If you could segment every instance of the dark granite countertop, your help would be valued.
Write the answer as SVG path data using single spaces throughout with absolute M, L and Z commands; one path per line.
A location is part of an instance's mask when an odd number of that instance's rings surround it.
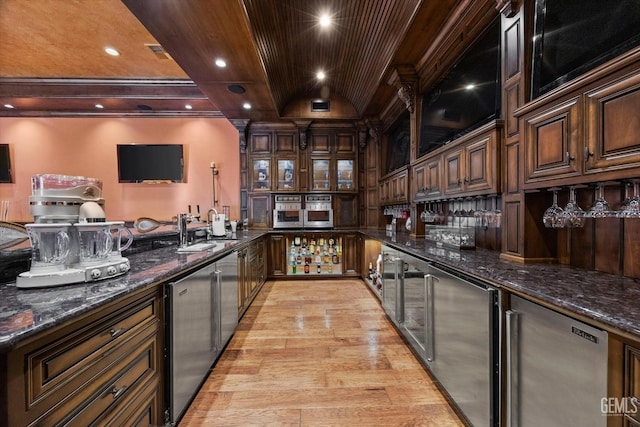
M 262 236 L 264 232 L 249 231 L 237 233 L 236 240 L 218 240 L 225 248 L 221 250 L 207 250 L 199 252 L 177 253 L 177 245 L 164 246 L 144 252 L 127 255 L 132 268 L 127 274 L 103 281 L 67 285 L 49 288 L 23 289 L 16 288 L 14 283 L 0 285 L 0 351 L 6 351 L 22 340 L 63 322 L 151 284 L 163 281 L 200 265 L 219 259 L 235 248 L 240 248 L 255 238 Z
M 413 239 L 402 233 L 389 236 L 384 232 L 366 231 L 367 235 L 384 242 L 390 246 L 410 254 L 454 268 L 466 274 L 518 294 L 529 297 L 541 303 L 598 323 L 602 327 L 611 331 L 630 335 L 640 340 L 640 280 L 615 275 L 554 264 L 524 264 L 501 259 L 498 252 L 480 249 L 470 250 L 452 250 L 441 248 L 423 239 Z
M 335 232 L 359 231 L 370 237 L 410 254 L 454 268 L 464 273 L 515 293 L 527 296 L 539 302 L 597 323 L 606 329 L 640 339 L 640 280 L 557 265 L 541 264 L 523 264 L 500 259 L 498 252 L 480 249 L 460 251 L 437 247 L 423 239 L 414 239 L 400 233 L 389 236 L 383 231 L 367 230 L 336 230 Z M 151 250 L 127 255 L 133 268 L 128 274 L 109 280 L 41 289 L 18 289 L 12 284 L 0 285 L 0 351 L 6 351 L 24 339 L 146 286 L 162 281 L 214 260 L 266 233 L 252 230 L 237 233 L 238 241 L 227 241 L 223 250 L 215 252 L 177 253 L 175 245 L 160 245 Z

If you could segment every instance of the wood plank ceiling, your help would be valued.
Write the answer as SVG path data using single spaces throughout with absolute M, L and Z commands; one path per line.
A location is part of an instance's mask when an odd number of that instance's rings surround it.
M 172 114 L 223 115 L 230 119 L 249 119 L 255 121 L 307 118 L 339 118 L 358 119 L 379 114 L 394 99 L 396 90 L 389 80 L 397 67 L 420 63 L 450 16 L 465 0 L 259 0 L 71 0 L 1 0 L 0 5 L 0 115 L 168 113 Z M 310 113 L 309 101 L 319 97 L 331 100 L 331 113 Z M 327 12 L 334 20 L 332 28 L 320 28 L 317 18 Z M 101 50 L 107 43 L 118 48 L 122 54 L 117 58 L 108 57 Z M 170 56 L 152 54 L 147 44 L 160 44 Z M 314 73 L 322 68 L 327 74 L 326 82 L 318 83 Z M 227 68 L 216 68 L 213 60 L 222 56 L 227 62 Z M 229 91 L 229 85 L 240 85 L 246 90 L 242 95 Z M 103 102 L 106 111 L 96 113 L 94 104 Z M 191 112 L 184 112 L 184 103 L 195 105 Z M 5 103 L 16 104 L 14 111 L 1 107 Z M 139 105 L 148 105 L 153 109 L 141 111 Z M 244 102 L 252 103 L 249 111 L 242 107 Z

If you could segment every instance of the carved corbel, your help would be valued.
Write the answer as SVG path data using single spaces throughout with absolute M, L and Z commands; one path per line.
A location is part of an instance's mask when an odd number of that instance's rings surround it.
M 366 148 L 368 135 L 367 128 L 360 128 L 358 131 L 358 138 L 359 146 L 360 150 L 364 150 Z
M 372 142 L 377 143 L 379 142 L 381 135 L 381 128 L 380 123 L 379 123 L 368 118 L 366 118 L 365 121 L 366 124 L 368 129 L 369 137 L 370 137 Z
M 412 65 L 400 65 L 394 70 L 388 83 L 395 86 L 397 89 L 398 98 L 403 102 L 406 108 L 410 113 L 414 113 L 415 108 L 415 104 L 414 100 L 416 95 L 416 88 L 418 77 Z
M 308 143 L 308 129 L 312 121 L 296 121 L 294 122 L 299 132 L 299 148 L 303 151 L 307 149 Z
M 241 152 L 246 151 L 247 143 L 247 135 L 248 127 L 250 120 L 248 119 L 230 119 L 230 121 L 235 128 L 239 131 L 239 143 Z
M 414 93 L 412 85 L 408 83 L 404 83 L 399 86 L 397 93 L 400 100 L 404 102 L 406 108 L 410 113 L 414 113 Z

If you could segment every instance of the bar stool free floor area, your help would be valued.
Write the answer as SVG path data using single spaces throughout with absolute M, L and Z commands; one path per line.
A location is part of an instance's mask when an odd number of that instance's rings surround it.
M 389 321 L 379 302 L 359 280 L 267 281 L 241 320 L 232 339 L 180 422 L 179 426 L 241 426 L 252 425 L 307 426 L 347 425 L 370 426 L 419 425 L 444 427 L 464 425 Z

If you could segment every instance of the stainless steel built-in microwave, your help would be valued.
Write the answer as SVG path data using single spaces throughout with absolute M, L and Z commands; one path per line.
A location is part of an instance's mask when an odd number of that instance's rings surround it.
M 331 195 L 306 195 L 305 198 L 304 221 L 304 228 L 333 228 L 334 223 L 333 218 L 332 200 Z
M 302 197 L 301 195 L 275 195 L 275 207 L 273 211 L 273 228 L 303 228 L 303 220 Z

